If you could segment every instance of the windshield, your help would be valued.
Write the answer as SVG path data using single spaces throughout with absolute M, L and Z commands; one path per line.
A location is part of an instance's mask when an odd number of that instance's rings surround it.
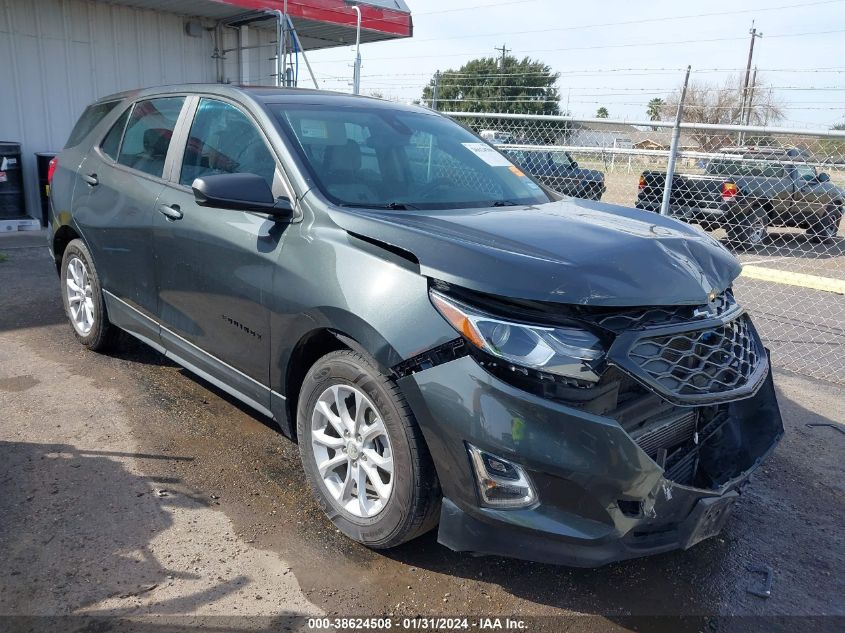
M 711 174 L 722 175 L 744 176 L 757 177 L 782 177 L 785 175 L 782 163 L 756 160 L 745 160 L 743 159 L 731 160 L 718 159 L 710 161 L 707 168 L 707 172 Z
M 550 199 L 537 184 L 503 155 L 454 122 L 439 115 L 378 108 L 358 108 L 327 106 L 298 106 L 270 105 L 271 110 L 293 141 L 323 194 L 338 205 L 376 208 L 453 209 L 548 203 Z
M 574 162 L 567 153 L 558 151 L 548 151 L 544 149 L 538 150 L 531 149 L 523 150 L 515 150 L 502 147 L 502 151 L 518 164 L 533 173 L 543 173 L 548 170 L 559 168 L 568 169 L 575 168 Z

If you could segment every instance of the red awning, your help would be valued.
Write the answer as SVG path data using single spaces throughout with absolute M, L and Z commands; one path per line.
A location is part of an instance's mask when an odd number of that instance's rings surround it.
M 357 12 L 343 0 L 287 0 L 287 13 L 294 22 L 296 30 L 304 41 L 308 36 L 309 26 L 336 26 L 343 30 L 350 29 L 355 30 L 357 25 Z M 374 4 L 360 3 L 362 27 L 362 42 L 405 37 L 411 37 L 413 32 L 412 17 L 403 1 L 387 2 L 376 0 Z M 285 10 L 285 0 L 214 0 L 217 2 L 250 10 Z M 329 46 L 348 44 L 355 40 L 349 38 L 348 33 L 344 33 L 341 41 L 330 43 L 326 42 Z M 388 3 L 397 7 L 375 6 Z M 376 37 L 367 37 L 367 32 Z

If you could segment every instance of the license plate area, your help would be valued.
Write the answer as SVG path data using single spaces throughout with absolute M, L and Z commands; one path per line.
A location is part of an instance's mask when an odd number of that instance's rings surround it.
M 684 524 L 681 542 L 683 549 L 687 549 L 706 539 L 713 537 L 721 531 L 731 512 L 735 502 L 739 495 L 734 490 L 720 497 L 701 499 L 696 505 Z

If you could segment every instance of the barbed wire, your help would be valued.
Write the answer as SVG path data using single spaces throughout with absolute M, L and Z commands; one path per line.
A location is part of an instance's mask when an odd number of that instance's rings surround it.
M 628 48 L 663 46 L 674 45 L 701 44 L 732 41 L 746 41 L 746 36 L 736 37 L 701 38 L 683 40 L 661 41 L 631 42 L 626 43 L 538 49 L 524 49 L 522 53 L 536 53 L 559 52 L 586 50 L 604 50 Z M 384 57 L 371 57 L 370 60 L 383 60 L 438 59 L 449 57 L 460 57 L 473 58 L 478 56 L 476 52 L 447 53 L 434 55 L 430 52 L 420 55 L 395 55 Z M 767 38 L 793 38 L 811 36 L 826 35 L 844 33 L 845 29 L 832 29 L 820 31 L 811 31 L 798 33 L 770 34 Z M 346 61 L 342 59 L 321 60 L 311 63 L 336 63 Z
M 500 36 L 516 36 L 521 35 L 584 30 L 617 26 L 625 26 L 710 17 L 723 17 L 729 15 L 747 14 L 752 13 L 756 15 L 760 13 L 800 8 L 804 9 L 811 6 L 834 4 L 842 4 L 844 0 L 819 0 L 815 2 L 808 2 L 770 7 L 764 7 L 692 14 L 673 16 L 664 16 L 612 22 L 587 24 L 573 26 L 526 30 L 522 31 L 503 31 L 488 33 L 465 34 L 452 36 L 416 39 L 415 42 L 431 42 L 461 39 L 461 40 Z

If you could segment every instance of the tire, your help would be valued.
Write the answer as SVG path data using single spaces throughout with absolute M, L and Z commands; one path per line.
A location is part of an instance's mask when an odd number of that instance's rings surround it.
M 104 302 L 100 281 L 89 250 L 81 239 L 73 239 L 67 246 L 62 257 L 60 281 L 63 306 L 76 338 L 81 344 L 93 351 L 106 351 L 114 346 L 119 336 L 119 330 L 109 322 Z
M 754 207 L 749 213 L 735 217 L 733 222 L 729 223 L 726 228 L 727 232 L 727 239 L 730 246 L 736 250 L 749 250 L 762 245 L 766 238 L 770 220 L 767 210 L 762 207 Z
M 322 509 L 339 530 L 350 538 L 373 549 L 388 549 L 422 535 L 436 525 L 439 515 L 441 493 L 431 457 L 411 411 L 395 382 L 381 373 L 374 362 L 359 353 L 348 351 L 337 351 L 322 357 L 309 370 L 302 385 L 297 412 L 297 428 L 300 454 L 306 476 Z M 365 494 L 362 506 L 357 483 L 363 473 Z M 356 434 L 350 433 L 347 424 L 356 425 L 353 418 L 363 417 Z M 387 461 L 392 461 L 392 476 L 380 467 Z M 318 459 L 324 466 L 330 462 L 338 464 L 319 472 Z M 339 415 L 340 407 L 345 407 L 350 416 L 345 420 Z M 379 425 L 379 418 L 383 424 L 383 433 L 377 436 Z M 375 486 L 372 474 L 379 479 L 381 486 Z M 377 488 L 383 493 L 389 486 L 389 495 L 380 495 Z
M 842 206 L 831 206 L 827 208 L 825 214 L 815 220 L 806 231 L 811 240 L 822 243 L 828 242 L 832 240 L 837 236 L 843 213 Z

